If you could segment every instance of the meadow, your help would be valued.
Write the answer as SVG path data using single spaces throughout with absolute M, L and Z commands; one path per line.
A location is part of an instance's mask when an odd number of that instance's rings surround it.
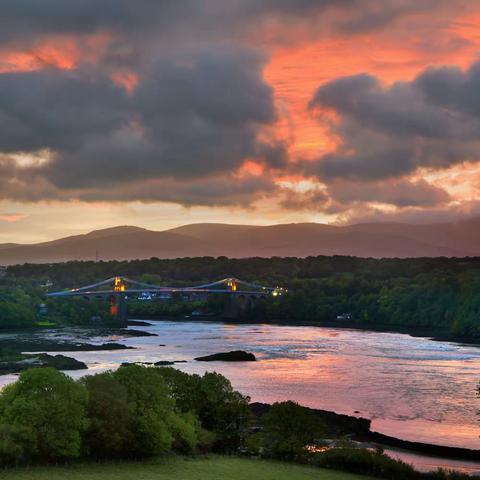
M 90 463 L 74 464 L 67 466 L 36 466 L 32 468 L 25 467 L 6 470 L 0 473 L 1 480 L 62 480 L 66 478 L 73 480 L 130 480 L 134 478 L 140 480 L 168 480 L 172 479 L 181 480 L 250 480 L 254 479 L 269 480 L 366 480 L 372 477 L 368 477 L 299 465 L 267 460 L 256 460 L 226 456 L 192 457 L 170 456 L 153 460 L 138 462 L 106 463 Z

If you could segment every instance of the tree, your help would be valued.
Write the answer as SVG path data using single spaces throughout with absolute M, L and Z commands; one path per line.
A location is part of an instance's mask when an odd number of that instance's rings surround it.
M 179 409 L 184 413 L 193 412 L 197 414 L 203 428 L 216 434 L 215 446 L 217 450 L 226 451 L 233 451 L 237 449 L 240 443 L 242 434 L 250 422 L 249 398 L 234 390 L 229 380 L 218 373 L 207 373 L 202 377 L 198 375 L 189 375 L 172 368 L 161 368 L 159 370 L 170 389 Z
M 169 451 L 172 447 L 184 452 L 193 451 L 198 443 L 200 432 L 197 415 L 189 414 L 179 414 L 176 409 L 175 399 L 160 373 L 160 369 L 144 367 L 136 365 L 123 366 L 111 375 L 126 388 L 130 400 L 134 406 L 134 418 L 132 426 L 132 441 L 130 445 L 131 453 L 138 456 L 144 456 L 153 455 Z
M 16 441 L 21 443 L 24 450 L 24 454 L 33 459 L 43 461 L 51 461 L 79 457 L 81 450 L 81 436 L 87 425 L 85 414 L 85 409 L 87 402 L 87 391 L 83 386 L 59 371 L 51 368 L 28 369 L 20 375 L 18 381 L 5 387 L 0 394 L 0 423 L 5 424 L 22 431 L 21 438 Z
M 274 457 L 291 459 L 300 456 L 304 453 L 305 446 L 311 443 L 322 435 L 324 430 L 323 425 L 312 411 L 292 401 L 284 401 L 286 402 L 274 403 L 267 414 L 263 417 L 264 437 L 265 447 Z
M 87 416 L 90 422 L 84 436 L 84 449 L 88 455 L 98 458 L 109 458 L 128 455 L 130 446 L 134 440 L 132 431 L 134 423 L 135 403 L 129 397 L 126 387 L 113 377 L 112 371 L 85 377 L 82 381 L 88 392 Z

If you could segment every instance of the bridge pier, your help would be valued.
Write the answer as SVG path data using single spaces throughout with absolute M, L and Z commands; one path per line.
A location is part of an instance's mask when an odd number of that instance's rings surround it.
M 222 314 L 222 318 L 229 319 L 238 319 L 247 315 L 250 309 L 254 303 L 253 297 L 248 296 L 241 294 L 232 293 L 228 297 Z
M 112 295 L 110 301 L 110 311 L 111 315 L 115 318 L 115 324 L 125 328 L 128 324 L 128 315 L 126 293 L 117 293 L 119 294 Z
M 127 302 L 126 295 L 123 293 L 117 296 L 117 314 L 116 318 L 117 322 L 120 326 L 125 327 L 128 325 L 128 319 Z

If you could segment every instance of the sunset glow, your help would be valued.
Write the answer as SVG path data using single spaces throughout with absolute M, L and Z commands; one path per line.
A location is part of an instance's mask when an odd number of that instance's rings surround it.
M 0 117 L 4 123 L 0 137 L 0 242 L 41 240 L 102 226 L 129 223 L 156 229 L 197 221 L 264 224 L 275 222 L 308 221 L 351 223 L 380 218 L 427 222 L 475 215 L 480 211 L 478 177 L 480 113 L 474 100 L 464 98 L 478 89 L 480 5 L 472 1 L 395 0 L 386 4 L 365 0 L 349 6 L 341 2 L 267 2 L 261 8 L 253 2 L 206 2 L 203 8 L 163 10 L 161 6 L 143 8 L 133 16 L 124 1 L 115 15 L 96 15 L 81 5 L 73 12 L 62 8 L 50 23 L 37 15 L 26 19 L 20 9 L 9 8 L 0 47 Z M 94 221 L 82 214 L 92 203 L 106 205 L 110 214 Z M 35 225 L 47 214 L 51 224 L 48 232 L 39 232 Z M 38 158 L 41 151 L 49 160 L 19 163 L 18 158 Z M 384 191 L 389 187 L 406 192 L 401 199 Z M 8 228 L 10 216 L 1 212 L 15 212 L 15 230 Z M 435 97 L 435 88 L 452 90 L 439 93 L 450 103 Z

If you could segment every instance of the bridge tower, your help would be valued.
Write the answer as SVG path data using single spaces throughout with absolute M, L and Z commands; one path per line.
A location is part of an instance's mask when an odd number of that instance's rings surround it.
M 127 314 L 126 287 L 126 283 L 124 279 L 120 277 L 115 277 L 114 282 L 114 289 L 115 294 L 111 296 L 110 301 L 110 312 L 121 326 L 126 326 L 128 318 Z

